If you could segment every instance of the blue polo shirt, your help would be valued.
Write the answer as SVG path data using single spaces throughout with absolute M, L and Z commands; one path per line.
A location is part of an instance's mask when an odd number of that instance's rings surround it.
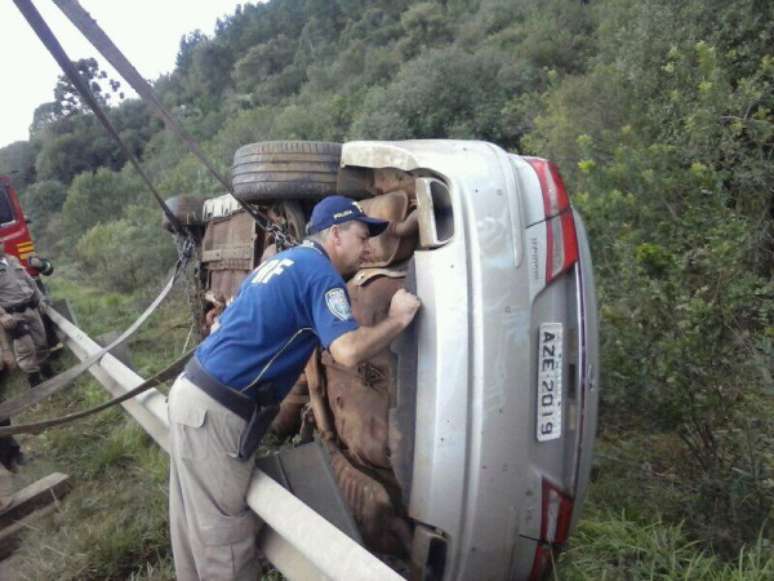
M 306 241 L 300 245 L 278 254 L 260 265 L 243 281 L 236 299 L 221 315 L 218 329 L 205 339 L 195 353 L 199 362 L 208 373 L 226 385 L 252 396 L 250 385 L 260 376 L 260 383 L 272 383 L 276 401 L 280 401 L 297 380 L 315 347 L 321 344 L 326 348 L 341 335 L 359 328 L 351 313 L 350 300 L 344 282 L 321 247 L 313 242 Z

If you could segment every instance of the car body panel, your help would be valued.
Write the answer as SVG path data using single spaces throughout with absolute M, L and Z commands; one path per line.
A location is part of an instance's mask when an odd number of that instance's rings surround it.
M 432 175 L 446 183 L 454 214 L 454 236 L 439 248 L 415 251 L 416 291 L 424 306 L 417 322 L 417 394 L 414 469 L 409 501 L 409 516 L 441 532 L 449 544 L 444 579 L 485 579 L 526 578 L 532 569 L 538 539 L 544 530 L 544 480 L 571 496 L 582 495 L 588 482 L 590 452 L 596 421 L 596 400 L 589 397 L 580 382 L 598 366 L 579 362 L 579 350 L 587 339 L 594 341 L 593 349 L 584 349 L 584 361 L 596 354 L 596 314 L 586 235 L 581 223 L 578 233 L 582 264 L 546 283 L 546 244 L 547 228 L 539 179 L 527 161 L 488 143 L 453 141 L 409 141 L 405 142 L 350 142 L 343 147 L 342 165 L 376 168 L 394 167 L 418 175 Z M 541 322 L 558 321 L 564 325 L 563 419 L 560 439 L 536 442 L 536 393 L 538 334 Z
M 10 178 L 0 175 L 0 242 L 4 243 L 6 253 L 16 256 L 31 276 L 36 279 L 40 271 L 29 265 L 29 260 L 35 253 L 35 249 L 23 210 L 17 194 L 12 185 Z

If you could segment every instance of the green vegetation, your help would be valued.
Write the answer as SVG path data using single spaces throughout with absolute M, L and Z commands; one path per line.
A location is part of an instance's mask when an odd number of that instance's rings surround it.
M 637 580 L 673 580 L 678 579 L 716 581 L 764 581 L 774 576 L 774 562 L 771 558 L 770 547 L 762 540 L 742 549 L 734 562 L 722 562 L 716 557 L 702 552 L 695 541 L 689 541 L 681 525 L 670 525 L 658 519 L 649 523 L 636 522 L 625 515 L 594 511 L 586 516 L 576 532 L 572 548 L 563 556 L 557 577 L 565 581 L 618 579 Z
M 225 172 L 235 149 L 246 142 L 274 139 L 472 138 L 490 140 L 510 149 L 557 161 L 591 235 L 602 317 L 603 403 L 596 475 L 587 514 L 559 569 L 560 578 L 759 579 L 772 577 L 771 517 L 774 504 L 773 344 L 774 340 L 773 225 L 774 221 L 774 4 L 760 0 L 589 0 L 430 0 L 418 3 L 401 0 L 275 0 L 241 7 L 219 24 L 212 39 L 195 31 L 182 39 L 175 72 L 155 81 L 156 92 Z M 57 290 L 83 299 L 81 322 L 101 321 L 91 332 L 124 327 L 175 255 L 147 193 L 122 155 L 62 80 L 52 102 L 38 107 L 28 140 L 0 148 L 0 174 L 13 171 L 40 248 L 56 256 L 68 278 Z M 218 194 L 217 184 L 136 100 L 110 105 L 110 115 L 163 194 Z M 81 564 L 50 554 L 52 572 L 72 565 L 73 577 L 163 578 L 170 573 L 160 513 L 140 530 L 122 524 L 120 512 L 112 525 L 126 532 L 115 540 L 137 565 L 129 568 L 109 547 L 85 548 L 108 540 L 105 529 L 60 552 L 87 556 Z M 116 497 L 105 489 L 118 472 L 126 495 L 123 477 L 135 479 L 139 488 L 163 490 L 163 475 L 137 435 L 115 417 L 88 424 L 106 444 L 75 460 L 96 487 L 64 504 Z M 134 342 L 142 372 L 151 371 L 178 352 L 149 334 Z M 117 88 L 86 60 L 80 67 L 108 104 Z M 164 323 L 184 337 L 189 323 L 176 322 L 173 308 Z M 50 452 L 62 455 L 68 446 L 60 442 Z M 67 438 L 65 430 L 46 437 Z
M 69 474 L 73 482 L 72 490 L 56 512 L 45 518 L 26 534 L 22 548 L 13 556 L 12 569 L 18 579 L 138 579 L 174 580 L 167 528 L 167 497 L 168 463 L 166 455 L 133 419 L 118 409 L 114 409 L 41 435 L 18 437 L 29 461 L 16 477 L 19 483 L 32 481 L 54 470 Z M 148 376 L 164 366 L 184 349 L 191 322 L 186 306 L 186 296 L 180 288 L 130 343 L 133 363 L 139 374 Z M 84 328 L 92 336 L 127 326 L 150 299 L 145 291 L 132 294 L 107 293 L 60 277 L 53 284 L 53 295 L 68 297 Z M 21 416 L 19 422 L 40 420 L 96 405 L 108 399 L 108 393 L 88 374 L 75 385 Z M 28 389 L 21 377 L 12 377 L 6 393 L 10 395 Z M 74 364 L 74 356 L 55 363 L 59 369 Z

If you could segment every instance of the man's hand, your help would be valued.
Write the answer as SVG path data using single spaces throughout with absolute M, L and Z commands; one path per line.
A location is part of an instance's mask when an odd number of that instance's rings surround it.
M 0 325 L 6 330 L 11 330 L 15 327 L 17 323 L 13 316 L 6 313 L 7 314 L 0 315 Z
M 399 289 L 393 296 L 390 304 L 388 316 L 396 319 L 400 321 L 404 328 L 408 326 L 412 321 L 421 305 L 421 303 L 417 297 L 404 289 Z

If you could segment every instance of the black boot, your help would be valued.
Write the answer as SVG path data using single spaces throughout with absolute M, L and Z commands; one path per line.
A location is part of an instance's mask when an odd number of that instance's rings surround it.
M 55 373 L 52 368 L 50 364 L 47 362 L 41 365 L 40 373 L 45 380 L 49 379 L 54 377 Z
M 17 465 L 21 465 L 24 461 L 20 446 L 12 436 L 0 437 L 0 462 L 7 470 L 13 471 Z M 10 419 L 6 418 L 0 418 L 0 427 L 6 427 L 11 425 Z
M 41 383 L 43 379 L 40 372 L 32 372 L 27 374 L 27 378 L 29 383 L 30 388 L 34 388 Z

